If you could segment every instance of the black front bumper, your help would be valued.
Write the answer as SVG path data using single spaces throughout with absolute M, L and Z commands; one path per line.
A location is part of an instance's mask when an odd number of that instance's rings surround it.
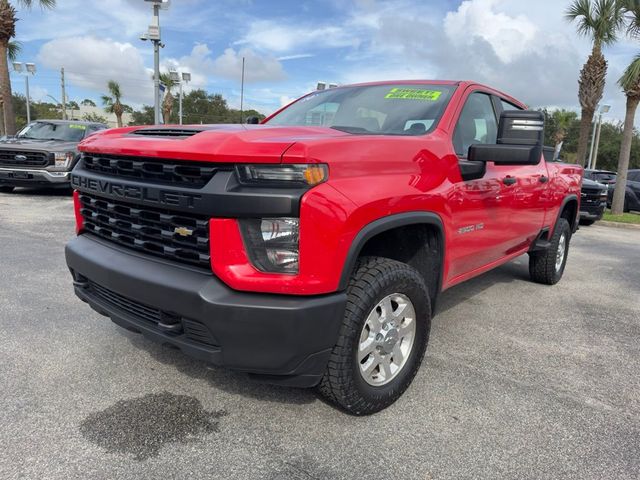
M 606 206 L 606 200 L 601 202 L 592 202 L 588 203 L 584 202 L 581 204 L 580 211 L 580 220 L 592 220 L 596 221 L 602 219 Z
M 98 312 L 109 317 L 118 325 L 143 334 L 150 339 L 178 347 L 188 355 L 218 365 L 258 375 L 268 382 L 305 387 L 317 384 L 324 372 L 330 351 L 336 341 L 346 302 L 346 295 L 342 293 L 310 297 L 247 293 L 231 290 L 213 275 L 108 245 L 96 238 L 86 234 L 73 239 L 66 247 L 66 259 L 73 276 L 76 294 Z
M 0 167 L 0 186 L 27 187 L 70 187 L 70 172 L 52 172 L 42 169 L 22 169 L 7 167 Z

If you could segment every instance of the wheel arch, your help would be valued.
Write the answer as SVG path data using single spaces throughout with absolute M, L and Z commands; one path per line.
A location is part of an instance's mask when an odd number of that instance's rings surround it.
M 570 194 L 565 197 L 562 202 L 559 211 L 557 218 L 565 218 L 570 224 L 572 233 L 576 232 L 578 225 L 579 207 L 578 196 L 575 194 Z
M 346 289 L 359 257 L 363 254 L 375 254 L 410 264 L 420 272 L 427 283 L 431 295 L 432 307 L 442 288 L 445 250 L 445 237 L 443 223 L 439 215 L 432 212 L 408 212 L 392 215 L 373 221 L 362 228 L 355 237 L 349 249 L 340 279 L 339 290 Z M 391 245 L 384 240 L 390 240 L 404 233 L 418 233 L 423 231 L 427 236 L 417 235 L 411 238 L 412 246 L 418 248 L 426 244 L 429 248 L 421 252 L 417 250 L 413 252 L 395 245 Z M 418 265 L 425 259 L 424 255 L 436 254 L 436 264 L 424 265 Z

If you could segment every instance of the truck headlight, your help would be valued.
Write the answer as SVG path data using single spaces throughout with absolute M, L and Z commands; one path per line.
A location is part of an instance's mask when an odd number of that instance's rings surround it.
M 55 155 L 55 167 L 60 168 L 68 168 L 74 160 L 75 156 L 75 152 L 56 152 Z
M 326 165 L 322 164 L 291 164 L 261 165 L 251 164 L 249 165 L 240 165 L 236 166 L 237 175 L 240 183 L 247 184 L 277 186 L 314 186 L 327 180 L 328 176 L 328 169 Z
M 299 218 L 281 217 L 280 218 L 240 219 L 240 225 L 248 255 L 251 261 L 256 268 L 264 272 L 275 273 L 285 273 L 294 274 L 298 272 L 299 266 Z

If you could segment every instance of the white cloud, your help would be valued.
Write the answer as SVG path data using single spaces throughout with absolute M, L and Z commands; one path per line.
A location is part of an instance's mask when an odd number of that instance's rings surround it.
M 247 44 L 256 49 L 274 52 L 286 52 L 306 46 L 311 45 L 317 48 L 329 48 L 351 46 L 358 46 L 359 40 L 339 26 L 321 26 L 285 24 L 269 20 L 258 20 L 251 23 L 247 35 L 235 44 L 242 45 Z
M 152 72 L 146 68 L 140 51 L 129 43 L 121 43 L 106 39 L 101 39 L 89 36 L 56 39 L 49 41 L 42 46 L 38 55 L 38 61 L 47 67 L 57 70 L 64 65 L 66 79 L 69 84 L 94 90 L 102 93 L 106 92 L 106 85 L 109 80 L 114 80 L 120 83 L 125 101 L 134 103 L 151 102 L 153 97 Z
M 285 79 L 286 75 L 280 61 L 270 54 L 260 54 L 249 48 L 244 48 L 237 50 L 230 48 L 225 49 L 221 55 L 214 57 L 208 45 L 199 42 L 193 48 L 190 55 L 182 57 L 178 60 L 173 60 L 174 64 L 192 72 L 200 72 L 194 75 L 202 75 L 201 79 L 206 83 L 207 75 L 220 77 L 224 79 L 236 80 L 240 83 L 242 68 L 242 59 L 245 58 L 245 79 L 247 83 L 278 81 Z
M 523 15 L 511 16 L 495 11 L 498 0 L 467 0 L 460 5 L 457 11 L 447 13 L 444 22 L 444 31 L 456 47 L 471 46 L 476 38 L 481 38 L 489 44 L 499 59 L 504 63 L 508 63 L 529 53 L 539 45 L 533 42 L 538 32 L 538 27 Z

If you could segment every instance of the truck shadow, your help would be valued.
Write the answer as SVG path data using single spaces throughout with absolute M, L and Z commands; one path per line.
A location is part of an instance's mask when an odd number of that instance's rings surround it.
M 528 269 L 528 257 L 522 256 L 519 261 L 515 260 L 505 264 L 479 276 L 466 281 L 449 289 L 442 293 L 438 300 L 435 311 L 435 316 L 446 312 L 463 302 L 473 301 L 473 299 L 488 289 L 497 285 L 502 285 L 509 284 L 515 281 L 530 281 Z
M 22 187 L 18 187 L 12 192 L 5 195 L 26 196 L 43 198 L 48 197 L 58 197 L 63 198 L 72 196 L 72 188 L 40 188 Z
M 173 367 L 179 372 L 191 378 L 206 381 L 213 388 L 234 394 L 262 401 L 291 404 L 308 404 L 317 400 L 313 389 L 294 388 L 267 384 L 251 379 L 248 375 L 212 365 L 190 358 L 177 349 L 166 345 L 161 345 L 146 339 L 141 335 L 118 328 L 119 333 L 126 337 L 135 348 L 144 350 L 160 363 Z

